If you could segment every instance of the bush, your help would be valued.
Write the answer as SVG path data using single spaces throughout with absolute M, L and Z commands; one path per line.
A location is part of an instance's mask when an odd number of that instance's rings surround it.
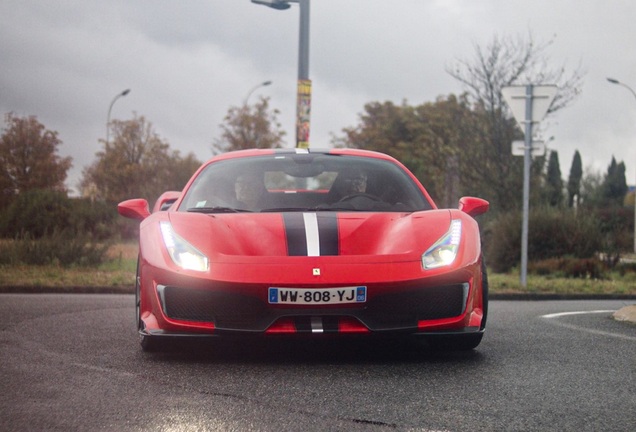
M 73 265 L 84 266 L 92 266 L 103 263 L 110 244 L 106 243 L 93 243 L 91 238 L 86 235 L 79 235 L 71 231 L 60 231 L 56 230 L 37 239 L 27 233 L 19 235 L 12 241 L 3 241 L 0 245 L 0 265 L 58 265 L 64 267 L 69 267 Z
M 605 274 L 606 268 L 604 264 L 596 258 L 584 258 L 563 257 L 559 258 L 553 258 L 545 260 L 533 262 L 528 264 L 528 272 L 542 276 L 548 276 L 570 278 L 597 279 L 605 279 Z
M 611 268 L 615 267 L 620 263 L 621 257 L 625 251 L 631 250 L 633 245 L 634 233 L 633 227 L 634 217 L 633 209 L 621 207 L 606 207 L 608 208 L 595 209 L 594 214 L 602 234 L 602 244 L 599 251 L 606 265 Z
M 65 193 L 56 191 L 44 190 L 33 190 L 21 194 L 17 196 L 3 214 L 0 224 L 0 234 L 6 238 L 12 238 L 19 234 L 28 234 L 34 238 L 40 238 L 57 230 L 62 231 L 69 228 L 70 218 L 72 212 L 69 200 Z
M 70 199 L 72 212 L 70 219 L 70 226 L 73 231 L 80 233 L 88 233 L 95 240 L 102 240 L 114 238 L 118 232 L 118 227 L 117 223 L 120 219 L 115 205 L 99 201 L 94 202 L 88 199 L 83 198 L 81 199 Z
M 521 215 L 516 213 L 502 213 L 485 223 L 482 236 L 483 247 L 488 263 L 488 268 L 495 272 L 504 273 L 510 270 L 518 264 L 520 259 L 521 241 Z
M 28 235 L 35 239 L 50 235 L 56 231 L 68 231 L 97 240 L 112 238 L 118 230 L 115 224 L 117 217 L 116 206 L 100 202 L 92 202 L 87 199 L 70 199 L 62 192 L 47 190 L 34 190 L 23 193 L 16 197 L 0 217 L 0 236 L 7 238 L 13 238 L 17 236 Z
M 561 210 L 550 208 L 541 208 L 530 211 L 529 220 L 528 247 L 528 261 L 535 261 L 547 260 L 551 258 L 571 257 L 576 258 L 593 258 L 602 248 L 603 237 L 598 224 L 593 215 L 581 212 L 577 213 L 570 210 Z M 507 272 L 520 263 L 522 218 L 520 213 L 507 213 L 498 216 L 488 222 L 484 229 L 484 247 L 489 265 L 494 272 Z

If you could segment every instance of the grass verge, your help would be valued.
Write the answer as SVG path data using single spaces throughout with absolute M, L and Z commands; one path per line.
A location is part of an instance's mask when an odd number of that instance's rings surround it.
M 521 286 L 520 277 L 518 273 L 499 274 L 489 273 L 489 293 L 496 294 L 561 295 L 620 296 L 636 296 L 636 282 L 633 274 L 623 275 L 616 273 L 611 274 L 607 279 L 590 279 L 568 278 L 548 276 L 528 275 L 526 287 Z
M 58 287 L 62 288 L 73 287 L 129 287 L 133 288 L 135 275 L 138 248 L 136 244 L 127 243 L 125 244 L 117 244 L 111 247 L 108 252 L 108 260 L 97 267 L 82 267 L 78 266 L 67 268 L 52 265 L 38 266 L 18 265 L 0 265 L 0 287 Z

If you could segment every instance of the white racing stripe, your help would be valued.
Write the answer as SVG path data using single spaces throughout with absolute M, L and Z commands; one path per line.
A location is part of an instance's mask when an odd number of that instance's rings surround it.
M 319 233 L 317 217 L 316 213 L 303 213 L 303 218 L 305 226 L 306 239 L 307 247 L 307 256 L 320 256 L 320 248 Z
M 323 329 L 322 320 L 320 317 L 311 317 L 311 329 L 312 333 L 323 333 Z

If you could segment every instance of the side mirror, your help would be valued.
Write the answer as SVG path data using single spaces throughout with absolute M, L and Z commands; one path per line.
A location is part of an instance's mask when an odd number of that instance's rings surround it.
M 158 211 L 164 211 L 168 209 L 180 196 L 182 192 L 174 191 L 169 191 L 163 193 L 158 199 L 154 205 L 152 212 L 154 213 Z
M 459 201 L 459 210 L 464 212 L 473 217 L 487 212 L 489 208 L 489 202 L 483 199 L 474 197 L 462 197 Z
M 148 217 L 150 214 L 148 203 L 145 199 L 131 199 L 118 204 L 118 211 L 120 215 L 127 218 L 134 219 L 141 221 Z

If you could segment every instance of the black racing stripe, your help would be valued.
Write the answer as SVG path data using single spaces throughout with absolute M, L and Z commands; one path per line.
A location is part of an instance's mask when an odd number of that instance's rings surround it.
M 305 227 L 302 213 L 288 212 L 290 213 L 283 213 L 284 222 L 287 242 L 288 256 L 307 256 L 307 245 Z
M 311 324 L 311 318 L 308 316 L 298 316 L 300 317 L 295 317 L 294 321 L 296 329 L 297 332 L 301 333 L 310 332 L 312 331 Z
M 338 221 L 336 213 L 317 213 L 317 220 L 319 233 L 320 251 L 320 256 L 339 255 L 339 242 Z
M 325 316 L 322 318 L 323 322 L 323 328 L 325 333 L 338 333 L 339 331 L 339 324 L 340 318 L 336 316 Z

